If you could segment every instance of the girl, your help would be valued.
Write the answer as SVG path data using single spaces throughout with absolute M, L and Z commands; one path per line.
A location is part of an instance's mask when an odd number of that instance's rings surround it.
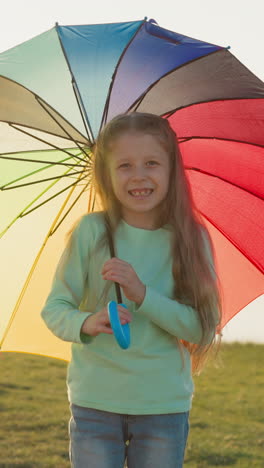
M 220 320 L 219 297 L 211 255 L 212 247 L 208 234 L 193 206 L 176 137 L 166 120 L 151 114 L 132 113 L 118 116 L 107 125 L 98 138 L 95 154 L 94 174 L 97 190 L 102 202 L 103 211 L 84 216 L 75 229 L 59 264 L 50 294 L 41 314 L 47 325 L 61 339 L 72 342 L 72 357 L 68 372 L 68 392 L 72 415 L 70 422 L 70 457 L 73 468 L 122 468 L 126 459 L 129 468 L 182 468 L 188 429 L 188 419 L 193 391 L 191 361 L 194 370 L 198 370 L 214 341 L 216 328 Z M 118 306 L 121 324 L 130 323 L 131 347 L 123 351 L 115 341 L 110 325 L 106 306 L 108 301 L 115 300 L 114 282 L 121 286 L 123 301 L 127 307 Z M 110 224 L 114 242 L 116 257 L 110 258 L 105 225 L 105 219 Z

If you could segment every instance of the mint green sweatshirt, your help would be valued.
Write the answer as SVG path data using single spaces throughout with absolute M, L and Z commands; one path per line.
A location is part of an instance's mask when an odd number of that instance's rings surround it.
M 57 337 L 72 343 L 72 358 L 68 368 L 67 382 L 69 401 L 77 405 L 107 411 L 125 414 L 160 414 L 189 411 L 191 404 L 193 386 L 190 357 L 187 348 L 182 348 L 183 360 L 175 338 L 181 339 L 197 344 L 201 337 L 201 327 L 197 312 L 191 307 L 178 303 L 173 297 L 172 259 L 170 244 L 171 233 L 169 229 L 146 230 L 133 227 L 121 221 L 115 234 L 115 245 L 117 257 L 131 264 L 141 280 L 146 286 L 146 295 L 140 307 L 123 297 L 123 301 L 132 313 L 133 318 L 130 324 L 131 346 L 126 350 L 120 349 L 113 335 L 102 334 L 92 337 L 81 333 L 82 324 L 86 318 L 106 305 L 102 297 L 106 283 L 101 276 L 102 265 L 110 256 L 107 244 L 96 249 L 96 245 L 104 231 L 103 217 L 101 213 L 93 213 L 83 217 L 74 231 L 59 263 L 53 282 L 52 288 L 42 312 L 42 316 L 48 327 Z M 107 300 L 116 300 L 114 284 L 112 284 L 108 293 Z

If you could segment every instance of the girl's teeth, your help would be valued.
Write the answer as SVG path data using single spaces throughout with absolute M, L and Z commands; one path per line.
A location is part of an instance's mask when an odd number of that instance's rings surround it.
M 142 190 L 138 191 L 131 191 L 132 195 L 137 196 L 146 196 L 150 194 L 151 192 L 151 190 Z

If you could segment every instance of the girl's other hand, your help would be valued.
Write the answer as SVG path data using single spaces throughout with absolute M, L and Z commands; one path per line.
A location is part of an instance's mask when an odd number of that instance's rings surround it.
M 100 334 L 100 333 L 113 334 L 108 315 L 107 307 L 104 307 L 99 311 L 89 316 L 84 322 L 81 329 L 81 332 L 91 336 L 96 336 Z M 130 322 L 132 319 L 131 313 L 125 308 L 119 305 L 118 304 L 118 309 L 120 321 L 122 325 Z
M 108 280 L 119 283 L 127 299 L 136 303 L 139 305 L 143 302 L 145 296 L 146 288 L 137 275 L 135 271 L 132 266 L 128 263 L 124 261 L 114 257 L 105 262 L 102 271 L 102 276 L 104 280 Z

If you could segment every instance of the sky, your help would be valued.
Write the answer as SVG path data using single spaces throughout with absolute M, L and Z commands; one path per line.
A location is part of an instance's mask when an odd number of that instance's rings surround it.
M 263 18 L 264 6 L 262 0 L 222 0 L 218 2 L 210 0 L 189 0 L 185 2 L 174 0 L 153 1 L 147 0 L 135 0 L 128 2 L 117 0 L 101 0 L 97 2 L 78 0 L 71 2 L 64 0 L 47 0 L 43 1 L 35 0 L 9 0 L 1 10 L 0 25 L 0 52 L 7 49 L 53 27 L 57 21 L 60 25 L 79 24 L 88 24 L 137 20 L 154 18 L 160 26 L 199 39 L 223 46 L 231 46 L 231 52 L 258 76 L 264 80 L 263 45 L 264 41 Z
M 172 0 L 155 1 L 143 0 L 135 0 L 130 2 L 102 0 L 95 2 L 79 0 L 72 2 L 65 0 L 23 0 L 9 0 L 1 10 L 0 23 L 0 52 L 17 45 L 37 35 L 54 27 L 56 22 L 62 25 L 108 23 L 137 20 L 154 18 L 160 26 L 197 39 L 223 46 L 230 46 L 233 54 L 247 67 L 260 78 L 264 80 L 264 63 L 263 56 L 264 34 L 263 21 L 264 7 L 263 0 L 222 0 L 218 2 L 210 0 L 190 0 L 183 2 Z M 262 298 L 250 305 L 237 315 L 228 325 L 224 331 L 224 341 L 252 341 L 264 343 L 264 337 L 262 331 L 264 327 L 264 299 Z

